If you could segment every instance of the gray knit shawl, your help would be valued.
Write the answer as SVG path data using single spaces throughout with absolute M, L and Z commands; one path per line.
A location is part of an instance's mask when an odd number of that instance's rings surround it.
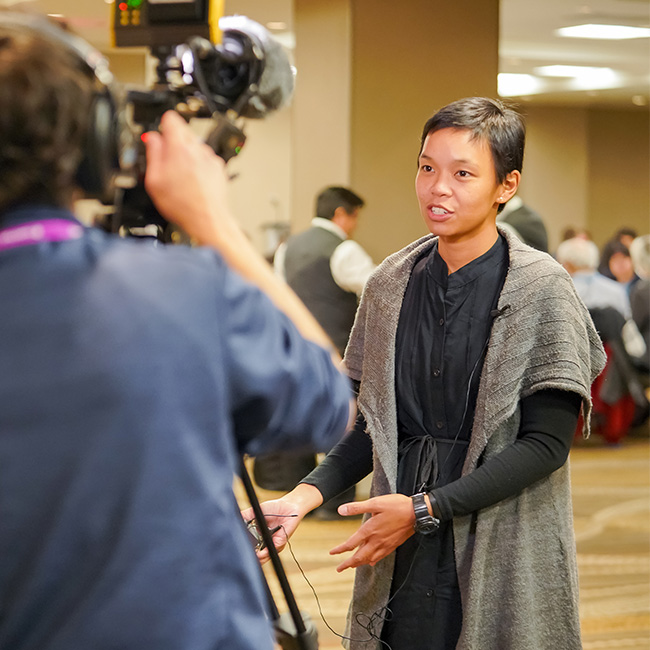
M 457 650 L 576 650 L 581 648 L 578 609 L 578 586 L 568 461 L 563 467 L 514 496 L 475 513 L 454 519 L 455 552 L 463 607 L 463 626 Z M 604 350 L 587 310 L 576 293 L 569 274 L 549 256 L 523 244 L 503 231 L 509 246 L 509 270 L 497 305 L 505 314 L 495 319 L 481 376 L 470 443 L 463 471 L 463 476 L 513 443 L 520 428 L 520 401 L 535 391 L 552 388 L 576 392 L 582 397 L 586 437 L 591 409 L 590 385 L 605 364 Z M 395 492 L 397 471 L 397 418 L 395 388 L 395 337 L 403 297 L 414 263 L 436 240 L 430 234 L 387 258 L 374 273 L 365 288 L 344 360 L 351 378 L 361 381 L 358 405 L 367 422 L 367 430 L 373 441 L 374 469 L 371 496 Z M 358 622 L 357 614 L 371 616 L 387 603 L 394 564 L 394 552 L 374 567 L 358 567 L 348 621 L 349 649 L 364 650 L 381 647 Z

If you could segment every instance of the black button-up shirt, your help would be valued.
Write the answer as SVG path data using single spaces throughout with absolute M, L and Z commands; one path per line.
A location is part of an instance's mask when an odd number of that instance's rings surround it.
M 508 248 L 500 235 L 492 248 L 483 255 L 451 274 L 436 245 L 415 264 L 405 295 L 398 326 L 396 346 L 396 381 L 400 446 L 400 468 L 399 491 L 410 494 L 423 489 L 445 484 L 459 477 L 471 431 L 481 370 L 493 320 L 491 312 L 495 309 L 508 267 Z M 411 439 L 424 436 L 436 440 L 417 441 Z

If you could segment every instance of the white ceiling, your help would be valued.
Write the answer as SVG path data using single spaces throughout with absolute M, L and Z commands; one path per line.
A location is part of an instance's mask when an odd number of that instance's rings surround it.
M 522 98 L 529 102 L 602 106 L 647 106 L 650 94 L 650 38 L 615 41 L 562 38 L 553 33 L 560 27 L 589 23 L 601 23 L 650 27 L 650 0 L 524 0 L 501 0 L 500 73 L 535 74 L 535 68 L 542 65 L 560 64 L 611 68 L 617 76 L 614 88 L 575 88 L 575 83 L 565 78 L 537 78 L 538 92 Z M 104 0 L 28 0 L 28 4 L 48 13 L 65 14 L 73 28 L 101 50 L 110 50 L 109 36 L 110 5 Z M 263 24 L 272 21 L 283 21 L 291 27 L 292 0 L 226 0 L 226 13 L 242 13 Z M 17 0 L 0 0 L 0 5 L 13 5 Z
M 650 0 L 526 0 L 501 0 L 500 72 L 526 74 L 535 74 L 534 69 L 539 66 L 557 64 L 611 68 L 616 73 L 615 88 L 574 90 L 570 79 L 556 78 L 541 79 L 543 92 L 529 97 L 530 101 L 541 103 L 568 103 L 598 105 L 631 105 L 634 97 L 636 104 L 648 103 L 650 88 L 650 38 L 613 41 L 558 37 L 554 32 L 558 28 L 584 24 L 606 24 L 650 27 Z

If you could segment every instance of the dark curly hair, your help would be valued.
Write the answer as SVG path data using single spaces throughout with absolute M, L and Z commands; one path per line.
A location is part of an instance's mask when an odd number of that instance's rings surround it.
M 83 155 L 85 137 L 88 127 L 88 118 L 94 91 L 94 79 L 84 69 L 74 53 L 33 30 L 5 25 L 0 20 L 0 214 L 13 205 L 21 203 L 46 203 L 62 206 L 70 204 L 75 186 L 75 175 Z

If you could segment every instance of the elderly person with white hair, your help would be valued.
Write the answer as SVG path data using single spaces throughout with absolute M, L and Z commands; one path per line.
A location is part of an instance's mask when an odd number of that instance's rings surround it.
M 627 320 L 631 318 L 630 302 L 624 287 L 619 283 L 604 276 L 597 271 L 600 256 L 598 248 L 594 242 L 575 237 L 567 240 L 559 245 L 555 256 L 572 277 L 576 290 L 588 309 L 598 308 L 613 307 Z

